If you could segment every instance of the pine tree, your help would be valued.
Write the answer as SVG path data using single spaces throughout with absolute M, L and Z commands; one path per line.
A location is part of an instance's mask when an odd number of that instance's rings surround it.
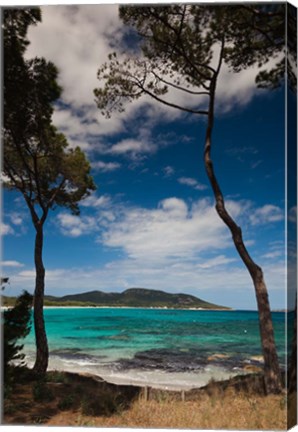
M 57 83 L 57 69 L 54 64 L 42 58 L 24 60 L 24 54 L 28 41 L 26 37 L 28 26 L 40 21 L 40 9 L 13 9 L 3 10 L 4 60 L 4 74 L 3 171 L 7 179 L 5 186 L 9 189 L 20 192 L 28 208 L 35 230 L 35 240 L 34 257 L 36 273 L 34 296 L 34 325 L 37 351 L 34 369 L 37 374 L 43 374 L 47 371 L 49 353 L 44 321 L 43 308 L 45 285 L 45 270 L 43 259 L 44 226 L 50 211 L 59 206 L 67 208 L 74 214 L 79 215 L 79 201 L 88 196 L 95 187 L 90 171 L 90 165 L 80 148 L 70 149 L 64 135 L 58 132 L 52 123 L 53 103 L 60 97 L 61 89 Z
M 250 275 L 254 286 L 258 308 L 261 340 L 264 359 L 264 371 L 265 385 L 268 393 L 281 392 L 281 373 L 275 343 L 273 326 L 267 289 L 262 269 L 252 258 L 245 245 L 241 229 L 226 208 L 223 194 L 216 176 L 211 154 L 213 130 L 215 126 L 215 110 L 218 82 L 224 62 L 235 73 L 256 64 L 264 68 L 256 77 L 257 84 L 262 87 L 277 87 L 284 80 L 285 64 L 284 48 L 285 12 L 285 4 L 243 5 L 212 5 L 176 4 L 163 6 L 128 6 L 120 7 L 120 17 L 128 27 L 129 53 L 119 60 L 116 53 L 110 54 L 109 61 L 100 68 L 97 75 L 102 85 L 94 90 L 98 107 L 104 115 L 110 116 L 113 111 L 124 111 L 125 104 L 146 95 L 165 105 L 191 114 L 206 117 L 206 130 L 204 150 L 204 158 L 205 168 L 213 191 L 217 213 L 230 230 L 235 247 Z M 177 104 L 168 97 L 169 90 L 184 94 L 183 103 Z M 266 70 L 266 62 L 273 58 L 277 58 L 276 65 L 270 70 Z

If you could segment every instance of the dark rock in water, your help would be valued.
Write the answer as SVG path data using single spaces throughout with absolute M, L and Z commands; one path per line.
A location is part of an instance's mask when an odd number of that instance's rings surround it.
M 203 369 L 209 365 L 217 366 L 225 369 L 228 371 L 234 371 L 238 368 L 242 370 L 245 359 L 239 355 L 230 355 L 222 353 L 212 354 L 204 352 L 202 353 L 197 350 L 189 349 L 180 350 L 176 349 L 153 349 L 136 353 L 132 359 L 121 359 L 117 362 L 119 369 L 129 369 L 158 370 L 163 370 L 169 372 L 185 372 L 198 371 Z
M 89 362 L 96 363 L 100 359 L 106 358 L 106 356 L 98 356 L 87 354 L 82 352 L 82 350 L 73 348 L 68 348 L 66 349 L 61 349 L 53 350 L 50 352 L 50 356 L 57 356 L 64 359 L 73 360 L 87 361 Z
M 118 363 L 122 369 L 135 369 L 133 368 L 149 370 L 164 370 L 168 372 L 183 372 L 200 370 L 206 365 L 206 361 L 204 358 L 196 356 L 191 352 L 177 350 L 163 349 L 154 349 L 137 353 L 132 359 L 121 359 Z
M 52 350 L 50 353 L 50 354 L 57 355 L 71 354 L 75 354 L 81 351 L 81 349 L 77 348 L 66 348 L 64 349 L 60 349 Z

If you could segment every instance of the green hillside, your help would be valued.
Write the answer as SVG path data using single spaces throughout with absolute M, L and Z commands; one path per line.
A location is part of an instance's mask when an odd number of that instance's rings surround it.
M 173 294 L 162 291 L 140 288 L 130 288 L 121 293 L 107 293 L 100 291 L 94 291 L 78 294 L 68 295 L 61 297 L 45 296 L 45 306 L 95 306 L 142 307 L 146 308 L 151 307 L 164 307 L 182 309 L 194 308 L 211 309 L 228 309 L 230 308 L 209 303 L 194 296 L 180 293 L 178 294 Z M 13 304 L 13 298 L 3 297 L 3 306 Z

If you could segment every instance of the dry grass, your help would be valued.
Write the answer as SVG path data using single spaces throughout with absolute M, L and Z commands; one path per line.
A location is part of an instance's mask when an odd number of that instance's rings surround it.
M 286 409 L 283 396 L 249 396 L 237 393 L 233 389 L 218 398 L 216 395 L 210 396 L 206 395 L 195 401 L 160 401 L 152 400 L 148 401 L 142 400 L 135 401 L 128 410 L 122 412 L 108 417 L 76 417 L 71 425 L 87 425 L 100 427 L 161 428 L 190 429 L 222 429 L 279 430 L 286 429 Z M 62 419 L 54 418 L 48 424 L 57 425 L 56 421 Z
M 50 399 L 33 400 L 34 394 L 31 389 L 36 387 L 36 382 L 31 380 L 17 384 L 16 389 L 5 402 L 6 411 L 3 419 L 5 424 L 34 424 L 41 423 L 45 425 L 66 426 L 122 427 L 155 428 L 196 429 L 216 429 L 285 430 L 287 426 L 287 403 L 285 395 L 263 396 L 260 377 L 240 380 L 236 379 L 222 383 L 211 382 L 206 388 L 185 393 L 185 401 L 181 401 L 181 393 L 166 392 L 151 390 L 149 400 L 144 400 L 144 393 L 135 388 L 127 387 L 124 391 L 122 386 L 115 386 L 93 380 L 94 379 L 73 374 L 62 374 L 58 379 L 54 375 L 48 379 L 46 385 L 52 395 Z

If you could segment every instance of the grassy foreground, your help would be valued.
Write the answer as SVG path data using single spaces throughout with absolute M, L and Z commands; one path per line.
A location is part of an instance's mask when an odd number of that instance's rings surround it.
M 202 389 L 192 390 L 184 393 L 156 390 L 145 391 L 138 387 L 113 385 L 89 376 L 59 372 L 48 372 L 46 379 L 41 381 L 36 379 L 29 370 L 23 370 L 15 379 L 15 383 L 6 389 L 4 396 L 4 415 L 1 423 L 6 424 L 71 426 L 121 427 L 195 429 L 244 429 L 279 430 L 287 428 L 287 400 L 285 394 L 264 396 L 262 388 L 262 378 L 258 375 L 239 377 L 220 383 L 212 382 Z

